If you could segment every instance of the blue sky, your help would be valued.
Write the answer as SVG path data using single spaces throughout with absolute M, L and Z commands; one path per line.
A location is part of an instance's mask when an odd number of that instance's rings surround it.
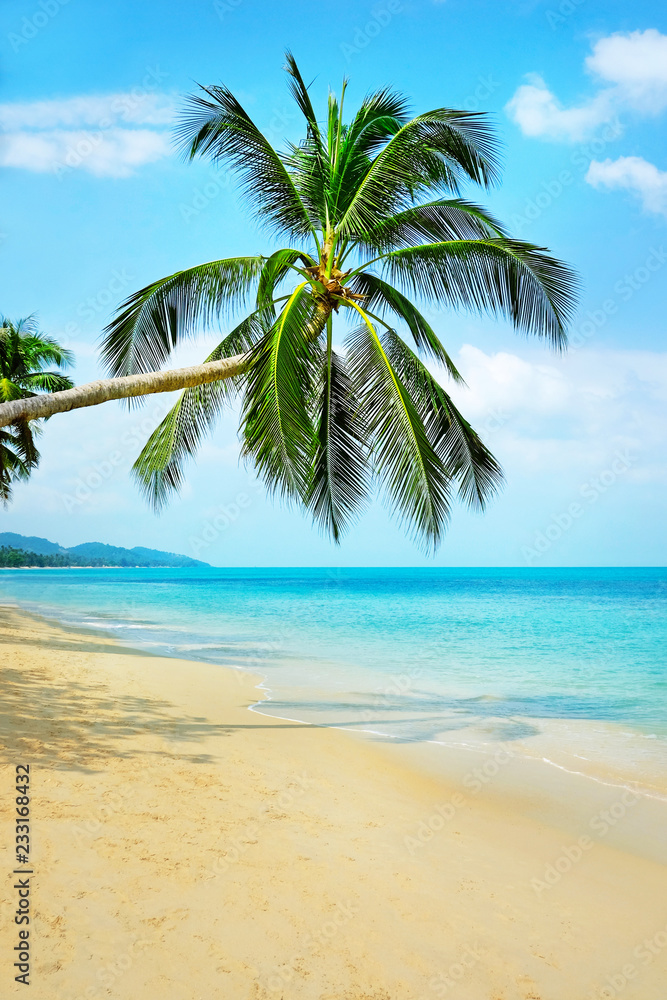
M 318 101 L 350 75 L 349 107 L 369 89 L 388 83 L 411 95 L 416 111 L 446 105 L 491 113 L 505 145 L 504 184 L 482 198 L 521 237 L 546 246 L 578 269 L 584 286 L 570 353 L 561 359 L 493 319 L 431 312 L 432 320 L 468 380 L 456 398 L 506 468 L 507 485 L 483 517 L 456 509 L 450 531 L 434 561 L 421 554 L 377 504 L 337 548 L 322 538 L 301 514 L 272 503 L 240 462 L 234 413 L 226 416 L 190 471 L 183 495 L 158 519 L 148 510 L 128 476 L 129 466 L 170 400 L 154 396 L 144 409 L 127 412 L 118 403 L 53 418 L 41 435 L 42 466 L 0 518 L 1 529 L 43 535 L 68 544 L 94 540 L 178 550 L 220 565 L 664 565 L 667 561 L 663 498 L 667 476 L 665 307 L 667 267 L 667 13 L 658 2 L 623 3 L 594 0 L 499 2 L 382 0 L 379 4 L 339 3 L 333 12 L 301 2 L 279 5 L 250 0 L 196 0 L 187 4 L 6 0 L 0 13 L 0 184 L 1 311 L 14 318 L 37 311 L 42 327 L 77 352 L 76 381 L 100 376 L 94 345 L 118 302 L 148 281 L 200 261 L 245 252 L 264 252 L 271 244 L 243 212 L 232 181 L 203 162 L 186 166 L 172 154 L 169 128 L 180 99 L 196 82 L 228 84 L 276 144 L 297 137 L 299 122 L 284 85 L 283 50 L 291 46 Z M 202 360 L 216 336 L 212 333 L 183 348 L 176 361 Z

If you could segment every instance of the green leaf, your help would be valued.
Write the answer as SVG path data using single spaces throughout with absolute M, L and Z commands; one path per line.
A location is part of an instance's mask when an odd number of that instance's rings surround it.
M 368 496 L 369 484 L 367 469 L 368 461 L 367 427 L 360 402 L 355 395 L 352 380 L 342 357 L 331 351 L 329 361 L 325 368 L 319 406 L 319 417 L 311 483 L 307 504 L 312 510 L 316 522 L 337 542 L 350 522 L 358 516 Z
M 0 401 L 11 401 L 32 397 L 41 392 L 50 393 L 70 388 L 74 385 L 71 380 L 57 371 L 44 371 L 45 365 L 50 364 L 65 368 L 73 364 L 74 356 L 54 340 L 40 332 L 35 317 L 33 315 L 15 321 L 0 316 Z M 40 429 L 39 423 L 20 420 L 9 428 L 0 429 L 0 501 L 7 505 L 11 499 L 13 483 L 27 479 L 40 461 L 34 439 Z
M 437 548 L 449 517 L 449 476 L 433 446 L 408 387 L 392 364 L 381 338 L 363 310 L 355 306 L 365 322 L 348 337 L 348 363 L 359 399 L 369 425 L 374 471 L 384 485 L 391 502 L 412 530 L 413 534 L 430 548 Z
M 24 376 L 22 380 L 22 384 L 26 389 L 50 392 L 55 392 L 64 391 L 73 388 L 74 384 L 71 379 L 57 372 L 46 371 L 48 372 L 37 372 Z
M 381 266 L 390 279 L 399 283 L 409 292 L 418 294 L 426 300 L 469 309 L 480 313 L 491 312 L 506 318 L 519 330 L 549 340 L 554 348 L 561 349 L 567 344 L 566 326 L 573 314 L 577 281 L 573 271 L 542 248 L 523 242 L 498 237 L 494 239 L 445 241 L 391 252 L 383 256 Z
M 266 259 L 260 275 L 257 294 L 257 308 L 266 308 L 272 306 L 277 286 L 292 270 L 294 274 L 293 267 L 300 260 L 303 266 L 313 266 L 315 262 L 312 257 L 299 250 L 290 248 L 285 248 L 276 251 Z
M 424 424 L 429 439 L 448 474 L 459 481 L 459 497 L 472 508 L 482 510 L 499 489 L 503 481 L 502 470 L 497 461 L 456 407 L 451 398 L 419 359 L 395 333 L 389 332 L 385 339 L 386 352 L 394 367 L 409 390 Z
M 462 199 L 439 199 L 434 201 L 411 207 L 383 220 L 371 231 L 359 236 L 359 244 L 365 251 L 373 254 L 403 247 L 410 247 L 426 242 L 439 242 L 454 239 L 482 239 L 505 235 L 502 225 L 489 213 L 479 206 Z
M 7 506 L 12 498 L 13 486 L 16 482 L 28 480 L 32 471 L 38 466 L 40 456 L 35 446 L 31 427 L 26 421 L 22 421 L 9 428 L 0 428 L 0 502 Z
M 290 91 L 306 120 L 309 133 L 319 144 L 320 151 L 324 153 L 318 121 L 306 86 L 292 52 L 288 49 L 286 53 L 286 69 L 291 78 L 289 84 Z
M 495 181 L 498 175 L 498 162 L 495 140 L 484 115 L 442 108 L 421 115 L 404 124 L 374 158 L 363 176 L 355 186 L 355 191 L 336 227 L 342 235 L 358 236 L 373 230 L 389 216 L 409 207 L 420 194 L 428 191 L 457 192 L 459 184 L 464 178 L 486 186 Z
M 205 384 L 184 390 L 175 404 L 151 435 L 133 466 L 132 472 L 142 491 L 154 509 L 159 510 L 165 506 L 172 494 L 179 491 L 184 481 L 184 466 L 196 453 L 204 437 L 212 431 L 221 411 L 239 389 L 242 376 Z M 265 331 L 262 311 L 257 311 L 244 319 L 214 350 L 205 360 L 209 362 L 249 352 Z
M 25 398 L 35 394 L 26 390 L 6 377 L 0 380 L 0 400 L 3 402 L 10 402 L 14 400 Z
M 314 437 L 315 433 L 308 404 L 321 367 L 322 352 L 317 340 L 325 319 L 305 282 L 296 288 L 272 327 L 250 352 L 248 369 L 245 377 L 242 419 L 243 455 L 252 459 L 258 473 L 270 489 L 287 498 L 303 499 L 307 496 Z
M 272 229 L 299 238 L 313 233 L 313 223 L 284 162 L 268 140 L 260 131 L 228 88 L 222 86 L 200 87 L 205 96 L 190 96 L 176 132 L 178 143 L 190 160 L 199 155 L 207 156 L 219 162 L 227 161 L 241 177 L 243 188 L 256 217 Z
M 379 309 L 383 315 L 390 312 L 404 321 L 411 333 L 417 346 L 443 364 L 451 377 L 457 382 L 462 383 L 463 379 L 444 347 L 430 325 L 412 303 L 395 288 L 369 272 L 361 272 L 356 274 L 350 284 L 355 293 L 365 295 L 364 306 L 366 312 L 373 312 Z
M 245 305 L 249 292 L 264 266 L 265 258 L 257 256 L 232 258 L 214 261 L 182 271 L 152 283 L 131 296 L 123 303 L 117 316 L 105 329 L 101 354 L 107 371 L 114 377 L 160 369 L 180 340 Z
M 329 136 L 331 171 L 330 188 L 328 200 L 330 224 L 338 226 L 339 220 L 343 216 L 369 169 L 373 155 L 394 136 L 408 120 L 408 103 L 403 96 L 388 88 L 367 95 L 349 127 L 344 126 L 336 119 L 330 122 Z M 339 109 L 334 102 L 330 109 L 337 114 Z

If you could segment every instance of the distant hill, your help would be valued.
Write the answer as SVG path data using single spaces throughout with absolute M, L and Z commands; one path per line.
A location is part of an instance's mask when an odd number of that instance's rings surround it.
M 185 567 L 208 566 L 209 564 L 183 555 L 140 547 L 128 549 L 97 542 L 84 543 L 68 549 L 41 537 L 23 535 L 11 532 L 0 533 L 0 546 L 20 550 L 24 553 L 33 553 L 43 556 L 72 556 L 72 564 L 84 565 L 88 559 L 92 565 L 155 567 Z
M 26 536 L 11 532 L 0 533 L 0 546 L 12 547 L 33 552 L 39 554 L 48 555 L 52 554 L 63 553 L 67 551 L 63 547 L 44 538 L 33 536 Z

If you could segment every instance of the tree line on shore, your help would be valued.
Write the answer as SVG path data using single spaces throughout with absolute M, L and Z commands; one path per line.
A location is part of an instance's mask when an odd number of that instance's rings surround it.
M 2 545 L 0 549 L 0 568 L 42 567 L 46 568 L 71 567 L 147 567 L 165 565 L 147 560 L 130 560 L 123 558 L 112 560 L 97 557 L 79 556 L 69 553 L 61 553 L 41 554 L 9 546 Z

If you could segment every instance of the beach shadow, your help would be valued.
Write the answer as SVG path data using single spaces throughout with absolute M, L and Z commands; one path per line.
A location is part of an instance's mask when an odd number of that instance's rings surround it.
M 99 640 L 100 633 L 91 631 L 87 633 L 91 638 L 90 642 L 77 641 L 77 631 L 71 630 L 72 639 L 50 637 L 46 641 L 39 638 L 21 637 L 21 646 L 25 648 L 33 647 L 41 650 L 48 648 L 57 651 L 68 651 L 102 653 L 135 657 L 151 657 L 155 654 L 139 649 L 134 649 L 110 642 L 107 644 Z M 9 634 L 0 633 L 0 648 L 4 645 L 16 645 L 16 637 Z M 65 633 L 68 631 L 65 626 L 58 625 L 59 630 Z M 48 618 L 43 620 L 50 624 Z
M 213 760 L 210 754 L 184 749 L 183 744 L 194 744 L 211 736 L 230 735 L 230 727 L 211 723 L 204 719 L 185 715 L 167 700 L 129 696 L 113 697 L 104 683 L 82 684 L 70 681 L 54 685 L 51 678 L 37 667 L 25 672 L 6 667 L 0 673 L 3 695 L 0 707 L 0 735 L 13 762 L 40 762 L 44 767 L 89 772 L 101 769 L 107 760 L 123 758 L 143 758 L 147 763 L 150 758 L 164 756 L 170 743 L 179 744 L 173 748 L 181 761 L 193 764 L 207 763 Z M 164 751 L 139 750 L 133 738 L 144 734 L 160 738 L 168 745 Z

